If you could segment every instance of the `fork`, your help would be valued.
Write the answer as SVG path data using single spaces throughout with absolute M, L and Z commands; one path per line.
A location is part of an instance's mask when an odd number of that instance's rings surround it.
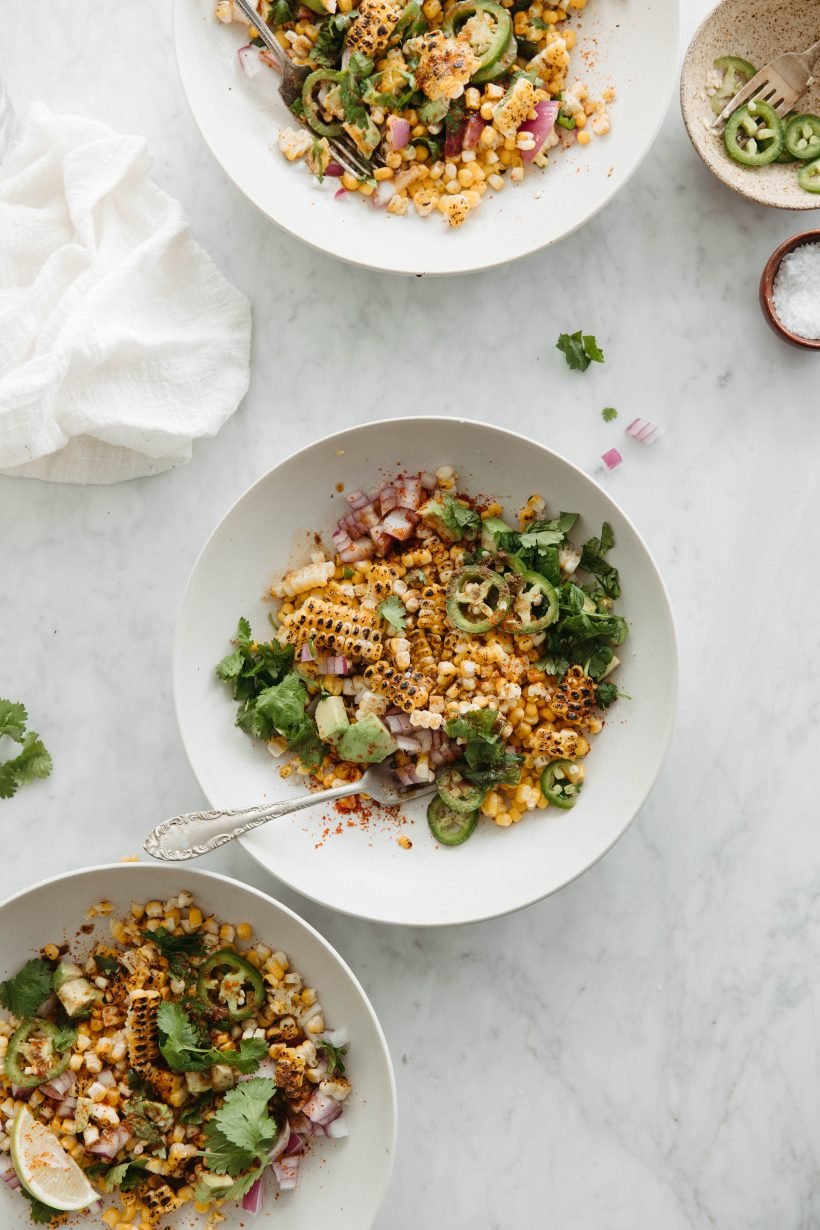
M 282 74 L 282 81 L 279 87 L 279 93 L 289 111 L 293 102 L 301 98 L 304 81 L 313 70 L 306 66 L 295 65 L 256 9 L 254 0 L 234 0 L 235 6 L 241 10 L 275 59 Z M 372 167 L 360 154 L 352 143 L 338 137 L 329 137 L 328 144 L 332 157 L 347 171 L 359 179 L 368 179 L 372 174 Z M 308 131 L 312 131 L 305 121 L 294 115 Z
M 786 53 L 773 60 L 757 73 L 731 100 L 712 124 L 712 129 L 719 129 L 739 107 L 753 100 L 767 102 L 781 118 L 787 114 L 813 81 L 813 70 L 820 58 L 820 39 L 802 53 Z
M 319 806 L 347 796 L 364 793 L 374 800 L 387 806 L 395 806 L 432 794 L 436 788 L 433 784 L 405 787 L 397 785 L 392 767 L 388 763 L 370 767 L 360 779 L 330 790 L 308 794 L 262 806 L 236 810 L 216 810 L 185 813 L 166 820 L 151 831 L 144 842 L 144 850 L 156 859 L 175 862 L 189 860 L 210 852 L 268 822 L 308 807 Z

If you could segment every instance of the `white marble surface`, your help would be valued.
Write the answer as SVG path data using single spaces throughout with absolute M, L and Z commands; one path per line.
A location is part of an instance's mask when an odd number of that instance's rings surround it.
M 277 459 L 332 427 L 418 410 L 469 415 L 524 429 L 586 467 L 621 436 L 618 426 L 637 414 L 666 424 L 668 434 L 653 450 L 625 447 L 626 465 L 608 482 L 649 540 L 669 583 L 680 626 L 683 676 L 679 725 L 668 763 L 650 801 L 620 845 L 578 884 L 519 915 L 468 929 L 432 933 L 384 929 L 333 915 L 278 888 L 238 848 L 209 863 L 278 894 L 326 933 L 359 973 L 380 1014 L 396 1061 L 401 1106 L 400 1159 L 378 1230 L 501 1230 L 545 1223 L 559 1230 L 807 1229 L 820 1223 L 817 1018 L 820 1010 L 820 834 L 812 766 L 817 761 L 820 660 L 816 592 L 816 458 L 820 455 L 819 358 L 787 349 L 765 328 L 755 300 L 759 271 L 775 244 L 816 216 L 793 218 L 742 202 L 710 179 L 690 148 L 674 105 L 655 150 L 630 186 L 602 216 L 560 246 L 507 269 L 449 282 L 391 279 L 336 264 L 273 229 L 228 185 L 195 132 L 175 77 L 167 2 L 52 5 L 50 29 L 5 0 L 0 59 L 18 106 L 41 96 L 56 110 L 87 112 L 152 140 L 158 182 L 184 202 L 198 237 L 253 302 L 256 323 L 252 391 L 232 422 L 179 472 L 108 489 L 68 488 L 10 479 L 0 480 L 0 694 L 25 700 L 55 759 L 54 775 L 2 805 L 1 896 L 60 870 L 126 855 L 158 818 L 202 803 L 177 735 L 169 687 L 171 631 L 183 584 L 200 544 L 230 503 Z M 560 329 L 580 326 L 598 333 L 608 362 L 582 378 L 567 372 L 552 347 Z M 685 0 L 687 34 L 709 0 Z M 619 425 L 601 423 L 603 405 L 620 408 Z

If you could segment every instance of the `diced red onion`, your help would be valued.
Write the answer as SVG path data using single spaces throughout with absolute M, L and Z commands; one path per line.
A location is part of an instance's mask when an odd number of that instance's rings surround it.
M 304 1115 L 314 1124 L 324 1127 L 342 1114 L 343 1107 L 340 1102 L 319 1090 L 314 1090 L 302 1109 Z
M 394 483 L 399 507 L 413 511 L 417 510 L 422 502 L 422 484 L 419 475 L 412 476 L 400 476 Z
M 253 46 L 249 44 L 239 48 L 237 53 L 242 70 L 247 77 L 251 79 L 257 75 L 262 69 L 262 65 L 259 53 L 259 48 Z
M 331 161 L 325 169 L 324 174 L 329 177 L 334 178 L 340 178 L 344 173 L 344 168 L 339 164 Z
M 623 462 L 623 458 L 621 454 L 616 448 L 612 448 L 602 455 L 601 459 L 607 470 L 611 472 L 620 466 Z
M 321 674 L 340 676 L 346 675 L 350 672 L 351 666 L 350 662 L 345 656 L 331 656 L 318 659 L 317 666 Z
M 460 758 L 461 752 L 458 746 L 454 741 L 447 740 L 444 742 L 434 746 L 429 755 L 429 762 L 432 767 L 437 767 L 454 761 Z
M 308 640 L 302 647 L 300 653 L 300 661 L 303 663 L 312 662 L 316 660 L 316 655 Z
M 393 734 L 409 734 L 413 733 L 415 729 L 412 724 L 408 715 L 403 713 L 389 713 L 384 717 L 384 721 Z
M 339 550 L 339 556 L 343 563 L 352 564 L 367 559 L 373 558 L 374 550 L 373 544 L 369 539 L 361 538 L 350 543 L 349 547 Z
M 285 1156 L 288 1157 L 303 1153 L 305 1149 L 305 1140 L 303 1134 L 292 1129 L 288 1141 L 285 1151 Z
M 530 133 L 535 137 L 535 145 L 532 149 L 519 151 L 524 164 L 529 164 L 541 153 L 547 141 L 554 131 L 556 122 L 560 109 L 560 102 L 553 100 L 545 100 L 535 105 L 536 119 L 527 121 L 520 126 L 519 132 Z
M 242 1202 L 242 1206 L 243 1210 L 252 1214 L 258 1214 L 262 1209 L 264 1201 L 263 1176 L 260 1176 L 244 1196 Z
M 59 1118 L 68 1118 L 73 1116 L 73 1113 L 76 1109 L 78 1101 L 76 1097 L 68 1097 L 58 1104 L 55 1110 L 55 1116 Z
M 348 190 L 341 186 L 334 194 L 334 199 L 339 200 L 344 197 L 348 195 Z
M 464 130 L 462 148 L 465 150 L 473 150 L 477 144 L 487 123 L 478 115 L 474 115 L 468 121 Z
M 60 1102 L 69 1092 L 74 1086 L 76 1079 L 76 1074 L 70 1069 L 68 1069 L 52 1080 L 40 1086 L 40 1091 L 47 1097 Z M 99 1079 L 101 1080 L 102 1073 Z
M 396 736 L 396 744 L 399 750 L 407 752 L 416 753 L 421 751 L 421 745 L 417 739 L 408 735 L 400 734 Z
M 360 490 L 356 490 L 346 494 L 345 498 L 352 509 L 357 510 L 365 507 L 371 502 L 368 496 Z
M 105 1157 L 109 1160 L 113 1160 L 130 1138 L 129 1129 L 121 1125 L 112 1131 L 103 1133 L 97 1142 L 86 1147 L 86 1151 L 97 1156 Z
M 415 765 L 407 765 L 396 768 L 395 775 L 401 784 L 407 786 L 426 783 L 428 779 L 420 774 Z
M 299 1157 L 295 1155 L 285 1156 L 274 1162 L 272 1167 L 281 1191 L 293 1190 L 296 1186 L 298 1173 Z
M 626 434 L 639 441 L 646 444 L 654 443 L 661 433 L 661 429 L 656 425 L 646 420 L 639 418 L 635 418 L 625 429 Z
M 405 148 L 409 142 L 411 131 L 411 124 L 405 119 L 391 115 L 388 119 L 388 132 L 390 145 L 392 150 L 397 151 Z
M 382 523 L 383 530 L 399 541 L 405 541 L 413 535 L 418 518 L 416 514 L 406 508 L 399 508 L 389 513 Z
M 117 1082 L 115 1075 L 110 1069 L 104 1069 L 96 1078 L 98 1082 L 108 1089 L 114 1088 L 116 1086 Z
M 436 485 L 436 478 L 434 473 L 430 472 L 422 472 L 420 476 L 420 480 L 423 488 L 427 491 L 431 491 L 435 489 Z
M 423 752 L 429 752 L 432 746 L 432 733 L 429 729 L 423 728 L 414 728 L 414 734 Z
M 370 503 L 364 507 L 356 510 L 356 517 L 360 524 L 367 530 L 373 529 L 380 524 L 380 515 L 374 504 Z
M 35 1015 L 40 1019 L 51 1017 L 58 1004 L 56 995 L 51 993 L 43 1003 L 36 1011 Z
M 382 557 L 386 556 L 389 552 L 393 544 L 394 540 L 391 535 L 384 530 L 383 525 L 379 524 L 369 530 L 370 535 L 374 545 L 377 554 Z
M 7 1185 L 10 1190 L 18 1190 L 21 1185 L 20 1179 L 11 1167 L 3 1172 L 2 1177 L 3 1182 Z
M 343 1115 L 329 1124 L 326 1129 L 328 1137 L 335 1139 L 341 1139 L 349 1136 L 349 1129 Z
M 464 121 L 460 124 L 446 127 L 445 148 L 444 152 L 446 157 L 453 157 L 457 155 L 462 151 L 464 135 L 467 127 L 467 121 Z
M 289 1121 L 286 1117 L 278 1134 L 276 1143 L 269 1156 L 271 1162 L 275 1161 L 287 1151 L 291 1136 L 291 1129 Z
M 382 517 L 386 517 L 397 505 L 397 496 L 395 488 L 391 483 L 381 489 L 378 499 Z
M 27 1100 L 32 1094 L 34 1090 L 34 1087 L 23 1087 L 12 1083 L 11 1088 L 12 1097 L 16 1100 Z

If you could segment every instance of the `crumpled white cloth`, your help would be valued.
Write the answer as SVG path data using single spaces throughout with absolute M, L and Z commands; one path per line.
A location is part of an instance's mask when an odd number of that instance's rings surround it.
M 165 471 L 190 460 L 193 439 L 215 434 L 237 407 L 248 387 L 251 317 L 249 301 L 226 280 L 191 235 L 181 206 L 149 179 L 151 160 L 144 138 L 114 134 L 104 123 L 79 117 L 53 115 L 42 102 L 31 106 L 18 142 L 0 168 L 0 472 L 73 483 L 107 483 Z

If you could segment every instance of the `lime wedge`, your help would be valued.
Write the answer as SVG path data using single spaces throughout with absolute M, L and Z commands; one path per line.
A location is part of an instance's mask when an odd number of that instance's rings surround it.
M 55 1210 L 70 1211 L 83 1209 L 101 1198 L 90 1184 L 82 1170 L 65 1151 L 52 1131 L 34 1119 L 27 1107 L 22 1107 L 15 1116 L 10 1137 L 11 1157 L 17 1175 L 25 1189 L 34 1197 Z

